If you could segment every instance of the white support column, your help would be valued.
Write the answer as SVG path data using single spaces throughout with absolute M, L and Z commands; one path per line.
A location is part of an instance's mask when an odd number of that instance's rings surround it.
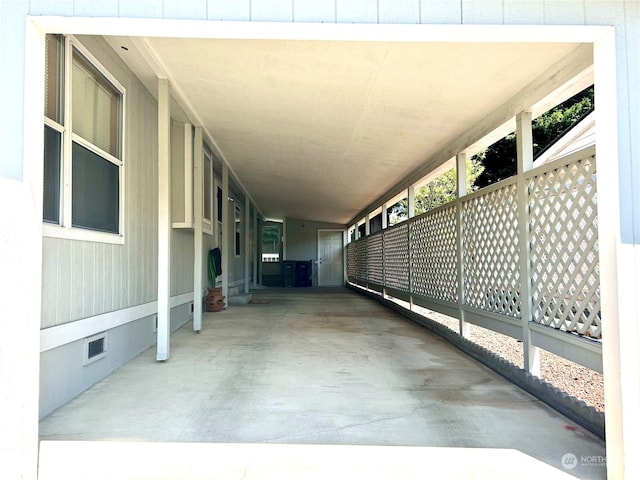
M 254 205 L 253 214 L 254 238 L 254 244 L 252 253 L 253 263 L 253 282 L 254 286 L 259 284 L 258 281 L 259 278 L 258 273 L 259 263 L 258 263 L 261 259 L 258 258 L 258 251 L 257 246 L 261 238 L 260 232 L 258 226 L 258 214 L 257 209 Z
M 283 224 L 282 239 L 281 237 L 283 256 L 283 261 L 288 259 L 287 254 L 287 220 L 286 216 L 283 220 Z
M 458 282 L 459 322 L 459 332 L 462 337 L 469 339 L 471 338 L 471 331 L 470 324 L 465 321 L 465 316 L 463 308 L 465 301 L 464 278 L 464 266 L 462 231 L 462 203 L 458 200 L 457 207 L 457 239 L 458 251 L 457 260 Z M 457 195 L 459 199 L 467 194 L 466 180 L 466 153 L 458 153 L 456 157 L 457 187 Z
M 368 213 L 365 217 L 365 236 L 369 236 L 371 234 L 370 223 L 370 217 Z
M 388 220 L 387 209 L 388 207 L 386 203 L 382 205 L 382 213 L 381 211 L 382 217 L 382 228 L 383 230 L 387 228 L 388 228 Z
M 411 225 L 409 225 L 407 231 L 407 241 L 409 256 L 409 270 L 408 274 L 409 284 L 409 307 L 412 312 L 414 306 L 412 293 L 413 289 L 413 273 L 411 234 Z M 408 206 L 408 219 L 414 218 L 415 214 L 415 188 L 412 184 L 407 190 Z
M 158 78 L 158 85 L 158 278 L 157 301 L 158 305 L 157 324 L 157 349 L 156 360 L 165 362 L 170 356 L 170 290 L 171 240 L 170 176 L 170 88 L 168 79 Z
M 415 188 L 414 186 L 410 186 L 407 191 L 408 197 L 408 218 L 413 218 L 415 215 Z
M 245 205 L 244 207 L 245 211 L 244 226 L 243 233 L 245 246 L 244 251 L 244 292 L 249 294 L 250 288 L 250 262 L 251 244 L 249 236 L 250 229 L 249 221 L 250 223 L 250 200 L 248 194 L 245 194 Z
M 203 150 L 203 132 L 201 127 L 196 127 L 195 130 L 193 154 L 194 154 L 193 162 L 194 168 L 193 174 L 194 182 L 193 208 L 194 242 L 194 308 L 193 317 L 193 330 L 199 333 L 202 328 L 202 318 L 203 308 L 202 295 L 204 288 L 203 279 L 205 264 L 203 256 L 203 227 L 202 220 L 204 215 L 203 208 L 204 200 L 203 196 L 204 192 Z
M 616 95 L 627 79 L 616 80 L 616 72 L 622 68 L 616 59 L 622 52 L 616 52 L 616 39 L 613 29 L 594 44 L 595 99 L 598 105 L 598 124 L 596 150 L 597 158 L 598 232 L 601 296 L 603 369 L 604 377 L 607 479 L 640 478 L 640 457 L 637 452 L 640 441 L 640 431 L 637 427 L 637 420 L 640 416 L 640 307 L 638 300 L 640 259 L 639 239 L 630 235 L 632 227 L 639 219 L 634 203 L 629 196 L 632 191 L 620 192 L 620 178 L 626 179 L 628 188 L 632 185 L 628 177 L 634 161 L 633 142 L 629 143 L 637 134 L 628 122 L 619 122 L 618 108 L 625 110 L 629 108 L 624 95 Z
M 225 162 L 223 163 L 222 172 L 222 241 L 221 250 L 222 254 L 221 263 L 222 273 L 221 277 L 222 283 L 222 293 L 225 298 L 225 309 L 228 305 L 229 285 L 229 257 L 234 254 L 229 251 L 229 237 L 231 233 L 231 225 L 229 211 L 229 169 Z
M 540 361 L 539 348 L 533 345 L 531 341 L 530 321 L 532 317 L 532 298 L 531 275 L 529 245 L 528 203 L 524 173 L 532 169 L 533 163 L 532 114 L 527 110 L 516 115 L 516 133 L 517 173 L 517 194 L 520 258 L 520 278 L 521 282 L 520 299 L 522 322 L 522 335 L 524 358 L 524 370 L 540 377 Z

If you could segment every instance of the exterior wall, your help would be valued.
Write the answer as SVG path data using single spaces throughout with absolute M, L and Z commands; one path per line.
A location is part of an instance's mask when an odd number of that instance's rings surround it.
M 155 300 L 157 285 L 157 109 L 154 98 L 130 72 L 104 40 L 95 37 L 79 36 L 80 40 L 118 81 L 125 86 L 127 93 L 125 128 L 125 198 L 124 202 L 125 234 L 125 245 L 117 245 L 50 238 L 43 238 L 43 257 L 42 328 L 49 327 Z
M 101 379 L 138 354 L 155 343 L 155 315 L 146 316 L 115 327 L 119 322 L 117 313 L 113 321 L 97 322 L 90 319 L 107 312 L 124 312 L 129 308 L 154 303 L 157 297 L 157 231 L 157 177 L 157 104 L 152 96 L 122 62 L 107 43 L 100 37 L 78 36 L 79 40 L 127 90 L 125 112 L 125 244 L 119 245 L 44 237 L 42 260 L 43 269 L 41 326 L 45 336 L 53 336 L 57 326 L 80 322 L 84 338 L 108 330 L 108 356 L 88 365 L 83 365 L 83 337 L 41 353 L 40 390 L 40 416 L 46 415 Z M 193 291 L 193 230 L 172 229 L 171 296 L 189 293 Z M 191 318 L 190 301 L 172 309 L 172 327 L 180 326 Z
M 233 288 L 232 293 L 238 292 L 242 291 L 244 282 L 245 272 L 245 263 L 244 265 L 245 251 L 244 244 L 246 237 L 245 212 L 245 206 L 244 195 L 239 195 L 234 188 L 233 192 L 230 188 L 230 196 L 235 200 L 228 202 L 229 227 L 227 232 L 229 249 L 229 285 Z M 235 255 L 235 205 L 240 206 L 241 212 L 240 255 Z
M 41 158 L 41 142 L 24 142 L 25 124 L 34 123 L 33 111 L 24 106 L 34 102 L 42 102 L 42 92 L 25 90 L 25 71 L 42 75 L 42 68 L 25 61 L 25 48 L 43 54 L 37 45 L 42 40 L 35 28 L 26 29 L 26 15 L 173 18 L 255 21 L 309 21 L 313 22 L 458 24 L 611 25 L 616 27 L 618 162 L 620 185 L 618 200 L 621 216 L 615 232 L 619 249 L 617 278 L 620 285 L 617 304 L 622 321 L 619 350 L 624 371 L 622 388 L 629 423 L 639 406 L 640 362 L 638 356 L 640 345 L 639 307 L 636 299 L 640 297 L 640 204 L 635 190 L 640 183 L 640 136 L 640 77 L 637 73 L 640 62 L 640 3 L 635 0 L 578 0 L 574 1 L 534 0 L 523 2 L 512 0 L 465 0 L 448 2 L 439 0 L 284 0 L 247 0 L 243 2 L 228 2 L 220 0 L 196 0 L 188 2 L 116 0 L 90 1 L 6 0 L 0 3 L 0 35 L 2 46 L 0 61 L 0 103 L 10 115 L 0 116 L 0 178 L 3 192 L 10 192 L 19 205 L 4 201 L 0 235 L 3 265 L 16 270 L 10 279 L 3 275 L 0 303 L 0 382 L 10 395 L 1 397 L 0 468 L 3 478 L 35 478 L 37 474 L 37 416 L 34 409 L 37 386 L 38 343 L 35 337 L 40 319 L 40 294 L 36 291 L 43 268 L 48 271 L 52 245 L 44 246 L 38 234 L 42 216 L 42 171 L 34 159 Z M 626 460 L 614 448 L 608 465 L 616 465 L 609 475 L 620 479 L 623 462 L 627 478 L 640 477 L 640 464 L 631 446 L 640 444 L 640 433 L 625 429 Z M 118 305 L 132 304 L 152 296 L 150 283 L 141 276 L 156 274 L 139 270 L 133 277 L 122 277 L 121 289 L 131 293 L 110 295 L 108 301 Z M 67 313 L 56 301 L 56 315 L 47 312 L 44 324 L 54 324 L 83 314 L 89 299 L 86 304 Z M 136 248 L 156 248 L 141 238 L 128 238 Z M 84 262 L 84 249 L 81 258 L 78 250 L 69 254 L 69 261 Z M 622 425 L 622 417 L 612 416 L 606 422 Z M 41 264 L 39 251 L 44 247 L 48 252 Z M 94 256 L 109 261 L 104 251 Z M 50 286 L 52 279 L 48 278 L 42 284 Z M 93 270 L 90 276 L 100 282 Z M 608 436 L 608 445 L 615 442 Z
M 337 229 L 344 230 L 346 226 L 338 224 L 319 222 L 289 218 L 286 218 L 286 256 L 285 260 L 312 260 L 317 261 L 318 255 L 318 229 Z
M 45 417 L 94 384 L 106 377 L 128 361 L 156 343 L 155 326 L 156 315 L 151 315 L 109 330 L 108 337 L 107 356 L 87 365 L 83 365 L 82 359 L 84 355 L 85 341 L 81 339 L 41 353 L 39 418 Z M 173 331 L 186 323 L 190 317 L 190 304 L 184 304 L 172 309 L 172 318 L 171 327 Z

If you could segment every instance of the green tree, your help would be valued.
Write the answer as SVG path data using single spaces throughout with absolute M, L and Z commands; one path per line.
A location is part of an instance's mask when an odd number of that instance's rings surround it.
M 589 87 L 578 94 L 536 118 L 532 123 L 534 158 L 540 155 L 550 146 L 589 113 L 594 109 L 594 92 L 593 87 Z M 516 174 L 516 138 L 515 133 L 511 133 L 489 147 L 484 151 L 473 158 L 479 161 L 485 168 L 482 174 L 478 176 L 474 186 L 480 188 L 484 187 Z
M 452 168 L 446 172 L 422 187 L 415 192 L 415 214 L 416 216 L 450 202 L 457 198 L 457 178 L 456 169 Z M 467 193 L 478 188 L 473 186 L 477 178 L 482 172 L 484 168 L 478 159 L 473 158 L 466 162 L 466 179 Z M 391 207 L 391 219 L 390 224 L 392 225 L 408 218 L 408 199 L 403 199 Z

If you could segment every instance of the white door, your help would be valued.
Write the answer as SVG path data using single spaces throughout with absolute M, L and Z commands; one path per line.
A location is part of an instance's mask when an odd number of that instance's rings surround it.
M 344 285 L 343 251 L 344 243 L 344 234 L 342 230 L 328 230 L 318 229 L 318 286 L 339 286 Z

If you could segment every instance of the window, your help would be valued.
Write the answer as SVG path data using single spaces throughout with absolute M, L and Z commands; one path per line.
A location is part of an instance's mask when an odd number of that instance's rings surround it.
M 222 224 L 222 210 L 223 206 L 222 197 L 222 188 L 219 186 L 217 186 L 217 221 Z
M 279 226 L 262 226 L 262 239 L 261 258 L 262 262 L 280 262 L 280 249 L 281 235 Z
M 218 235 L 218 246 L 222 246 L 223 225 L 222 224 L 222 210 L 223 206 L 222 197 L 222 187 L 216 182 L 216 207 L 217 213 Z
M 237 205 L 235 205 L 235 219 L 234 217 L 235 223 L 235 251 L 234 249 L 235 256 L 241 256 L 241 208 Z
M 205 143 L 203 151 L 203 220 L 203 232 L 213 235 L 213 167 L 213 154 L 209 148 Z
M 123 154 L 122 138 L 124 90 L 74 38 L 48 34 L 46 41 L 44 147 L 44 185 L 43 216 L 45 235 L 122 243 L 122 202 Z

